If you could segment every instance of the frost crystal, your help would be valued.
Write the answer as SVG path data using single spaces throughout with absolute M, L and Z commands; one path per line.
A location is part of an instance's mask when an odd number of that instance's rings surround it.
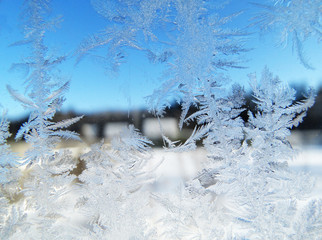
M 259 24 L 261 28 L 265 30 L 276 29 L 280 32 L 280 43 L 283 45 L 287 45 L 290 39 L 293 43 L 293 48 L 296 52 L 301 63 L 308 69 L 314 69 L 305 56 L 303 45 L 305 41 L 311 37 L 316 37 L 319 43 L 322 38 L 322 8 L 320 0 L 289 0 L 285 1 L 273 0 L 273 5 L 254 4 L 263 9 L 263 10 L 255 19 L 256 24 Z
M 131 125 L 122 132 L 119 138 L 112 140 L 112 146 L 110 149 L 102 143 L 94 145 L 92 150 L 83 156 L 86 166 L 86 170 L 78 177 L 83 184 L 83 188 L 77 205 L 79 210 L 85 214 L 86 220 L 86 228 L 92 236 L 96 236 L 99 239 L 144 239 L 148 239 L 146 228 L 148 215 L 149 195 L 147 190 L 144 186 L 150 182 L 149 177 L 149 173 L 145 171 L 147 158 L 146 153 L 148 146 L 151 142 L 144 137 L 143 138 L 135 128 Z
M 51 72 L 57 65 L 64 61 L 65 57 L 59 57 L 55 58 L 46 56 L 47 52 L 47 48 L 44 42 L 45 32 L 56 24 L 59 20 L 47 21 L 47 16 L 50 9 L 49 1 L 45 0 L 26 0 L 25 5 L 24 17 L 26 22 L 24 26 L 25 28 L 25 39 L 13 45 L 26 44 L 30 44 L 33 51 L 29 61 L 21 64 L 30 68 L 26 81 L 26 89 L 29 93 L 27 97 L 7 86 L 8 90 L 15 100 L 19 101 L 23 106 L 31 111 L 28 122 L 24 123 L 19 130 L 16 137 L 17 140 L 24 137 L 26 141 L 34 146 L 26 155 L 25 163 L 41 162 L 43 157 L 48 155 L 60 138 L 71 139 L 79 139 L 78 134 L 67 130 L 61 130 L 78 121 L 81 117 L 67 120 L 57 123 L 51 121 L 55 114 L 61 107 L 64 100 L 64 95 L 69 86 L 68 82 L 61 84 L 53 79 Z
M 190 0 L 91 0 L 94 9 L 107 20 L 108 26 L 102 31 L 86 39 L 77 50 L 77 60 L 102 46 L 107 46 L 107 61 L 115 70 L 124 60 L 128 49 L 144 51 L 152 63 L 167 64 L 167 77 L 148 99 L 151 111 L 160 119 L 174 99 L 181 105 L 182 111 L 179 123 L 180 128 L 189 124 L 196 124 L 191 136 L 182 143 L 163 136 L 166 151 L 191 151 L 199 147 L 207 151 L 207 160 L 201 163 L 201 170 L 189 179 L 181 180 L 174 192 L 159 191 L 151 186 L 159 184 L 154 174 L 152 143 L 131 124 L 116 137 L 91 146 L 89 150 L 80 156 L 80 162 L 86 164 L 78 175 L 73 174 L 77 163 L 69 149 L 54 149 L 60 139 L 79 139 L 78 134 L 64 129 L 82 118 L 78 117 L 54 123 L 52 118 L 62 105 L 69 83 L 56 81 L 52 73 L 59 64 L 63 63 L 66 57 L 49 57 L 45 41 L 46 32 L 58 23 L 60 19 L 49 20 L 50 0 L 26 0 L 24 4 L 25 38 L 11 45 L 28 44 L 33 52 L 23 63 L 14 64 L 12 68 L 22 68 L 26 70 L 26 94 L 20 94 L 11 87 L 7 87 L 10 94 L 25 107 L 31 111 L 28 121 L 22 125 L 16 136 L 16 140 L 24 138 L 31 146 L 21 159 L 12 153 L 7 142 L 9 135 L 9 123 L 4 116 L 0 122 L 0 239 L 126 239 L 192 239 L 321 239 L 321 199 L 308 199 L 314 183 L 310 176 L 292 171 L 287 163 L 294 158 L 294 151 L 287 139 L 291 129 L 302 123 L 307 111 L 314 103 L 315 93 L 311 89 L 304 100 L 295 102 L 295 91 L 276 77 L 265 68 L 259 82 L 255 74 L 250 75 L 253 102 L 256 106 L 254 111 L 248 111 L 248 119 L 240 117 L 247 108 L 244 89 L 236 83 L 229 87 L 230 80 L 221 70 L 241 67 L 238 55 L 246 50 L 243 46 L 243 32 L 229 29 L 227 23 L 239 15 L 223 16 L 219 9 L 225 5 L 216 1 Z M 282 42 L 286 41 L 289 34 L 293 35 L 294 45 L 303 64 L 310 67 L 303 55 L 301 42 L 314 35 L 321 36 L 321 7 L 318 0 L 275 0 L 273 5 L 259 5 L 266 11 L 256 19 L 265 28 L 282 25 Z

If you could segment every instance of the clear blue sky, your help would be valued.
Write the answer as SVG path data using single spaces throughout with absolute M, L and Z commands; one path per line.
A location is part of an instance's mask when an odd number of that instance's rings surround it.
M 153 65 L 146 60 L 144 54 L 136 51 L 130 51 L 127 64 L 122 65 L 118 73 L 108 72 L 101 64 L 89 57 L 82 60 L 79 64 L 75 66 L 75 58 L 71 58 L 60 66 L 61 76 L 71 81 L 70 89 L 66 96 L 66 100 L 63 110 L 74 110 L 80 113 L 88 113 L 106 110 L 128 110 L 134 108 L 146 108 L 144 97 L 152 93 L 153 89 L 161 84 L 162 65 Z M 246 86 L 248 79 L 247 74 L 255 72 L 259 75 L 264 66 L 268 66 L 273 73 L 289 83 L 306 84 L 316 87 L 322 84 L 322 66 L 321 62 L 322 50 L 322 44 L 318 45 L 313 39 L 305 44 L 306 53 L 315 70 L 308 70 L 299 63 L 296 53 L 292 53 L 291 45 L 285 48 L 276 47 L 278 36 L 273 34 L 265 34 L 253 33 L 248 38 L 246 47 L 254 49 L 244 55 L 246 69 L 240 70 L 232 70 L 228 72 L 232 80 Z M 28 114 L 20 105 L 11 98 L 6 89 L 7 84 L 23 93 L 23 71 L 9 71 L 11 64 L 21 62 L 22 57 L 28 57 L 26 46 L 8 47 L 12 43 L 22 39 L 19 17 L 23 0 L 1 0 L 0 5 L 0 90 L 1 98 L 0 102 L 7 111 L 10 119 Z M 52 16 L 62 14 L 64 20 L 58 29 L 48 33 L 46 40 L 50 50 L 54 55 L 71 54 L 86 37 L 103 29 L 107 23 L 90 5 L 90 0 L 54 0 L 52 6 Z M 247 26 L 256 9 L 245 0 L 233 0 L 225 12 L 229 13 L 241 10 L 245 11 L 231 26 L 242 27 Z M 101 49 L 103 55 L 106 49 Z

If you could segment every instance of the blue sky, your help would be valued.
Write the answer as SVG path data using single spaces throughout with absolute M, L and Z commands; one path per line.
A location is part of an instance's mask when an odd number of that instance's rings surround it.
M 147 61 L 144 54 L 133 50 L 128 53 L 128 62 L 122 65 L 119 72 L 108 72 L 104 66 L 91 57 L 84 58 L 79 64 L 75 65 L 75 58 L 70 58 L 62 64 L 60 76 L 71 81 L 70 89 L 66 96 L 66 100 L 63 111 L 73 110 L 79 113 L 88 113 L 109 110 L 128 110 L 134 108 L 146 108 L 144 97 L 152 93 L 153 89 L 162 83 L 161 74 L 165 66 L 159 65 L 153 65 Z M 305 84 L 317 87 L 322 84 L 322 67 L 321 63 L 322 45 L 318 45 L 314 39 L 305 43 L 305 52 L 316 70 L 308 70 L 299 63 L 296 53 L 292 53 L 291 45 L 284 48 L 275 45 L 279 37 L 273 33 L 258 34 L 254 29 L 250 29 L 253 33 L 247 38 L 246 47 L 254 49 L 242 56 L 247 61 L 243 64 L 248 67 L 242 70 L 238 69 L 227 72 L 233 80 L 247 87 L 248 74 L 255 72 L 259 75 L 264 66 L 268 66 L 273 73 L 289 83 Z M 19 20 L 22 0 L 1 0 L 0 5 L 0 83 L 1 105 L 8 110 L 9 118 L 19 117 L 28 114 L 21 106 L 10 97 L 6 89 L 7 84 L 23 93 L 23 71 L 9 71 L 11 64 L 21 62 L 21 58 L 29 56 L 27 46 L 7 47 L 12 43 L 22 39 L 21 28 Z M 46 42 L 50 49 L 49 53 L 56 55 L 65 54 L 71 55 L 85 38 L 103 29 L 107 23 L 103 17 L 96 13 L 90 4 L 90 0 L 54 0 L 52 6 L 52 16 L 63 14 L 63 21 L 56 30 L 47 34 Z M 234 27 L 243 27 L 247 26 L 256 9 L 246 1 L 240 0 L 232 0 L 230 5 L 225 9 L 225 13 L 231 13 L 241 10 L 246 12 L 230 24 Z M 100 49 L 102 54 L 106 54 L 106 49 Z

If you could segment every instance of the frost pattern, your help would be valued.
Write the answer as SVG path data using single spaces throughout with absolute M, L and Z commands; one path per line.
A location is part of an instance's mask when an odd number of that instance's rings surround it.
M 0 184 L 6 185 L 12 181 L 17 178 L 16 174 L 14 173 L 17 166 L 19 166 L 18 157 L 13 154 L 10 150 L 10 146 L 7 143 L 7 138 L 11 136 L 11 135 L 9 131 L 9 123 L 6 118 L 6 113 L 3 113 L 3 115 L 0 122 Z
M 51 121 L 56 111 L 60 109 L 64 100 L 64 94 L 70 84 L 67 82 L 61 84 L 57 80 L 53 79 L 51 72 L 57 65 L 64 61 L 65 57 L 47 57 L 47 46 L 44 44 L 45 32 L 57 23 L 57 19 L 49 21 L 47 19 L 48 12 L 50 11 L 49 1 L 45 0 L 29 0 L 24 3 L 25 7 L 24 16 L 26 22 L 24 26 L 25 28 L 25 39 L 14 44 L 14 45 L 25 44 L 31 44 L 32 54 L 28 61 L 20 64 L 29 68 L 29 73 L 26 80 L 26 90 L 29 96 L 24 96 L 8 86 L 8 90 L 15 100 L 19 101 L 23 106 L 31 111 L 28 122 L 24 123 L 19 130 L 16 137 L 17 140 L 23 137 L 25 140 L 33 146 L 30 151 L 26 154 L 25 163 L 43 162 L 42 158 L 48 155 L 60 138 L 70 139 L 68 138 L 79 139 L 78 134 L 63 129 L 78 121 L 82 117 L 78 117 L 57 123 Z
M 245 35 L 242 31 L 230 29 L 224 26 L 240 13 L 230 16 L 222 17 L 215 11 L 224 4 L 214 1 L 191 0 L 185 1 L 180 0 L 126 1 L 93 0 L 92 3 L 97 12 L 106 18 L 110 26 L 100 33 L 93 36 L 82 44 L 78 51 L 78 56 L 81 57 L 98 47 L 107 46 L 109 50 L 107 58 L 108 62 L 118 66 L 125 58 L 124 50 L 130 48 L 146 52 L 149 59 L 155 63 L 167 63 L 170 77 L 163 82 L 161 87 L 155 90 L 153 94 L 148 97 L 148 104 L 154 114 L 161 117 L 174 100 L 182 102 L 182 121 L 191 105 L 196 104 L 193 96 L 198 94 L 195 90 L 202 79 L 212 78 L 213 72 L 219 69 L 240 68 L 240 60 L 234 57 L 247 50 L 243 47 L 243 42 L 241 37 Z M 180 128 L 183 122 L 181 121 Z
M 182 183 L 174 193 L 151 191 L 150 187 L 156 180 L 150 165 L 152 142 L 143 136 L 131 125 L 108 143 L 95 144 L 80 159 L 87 165 L 78 177 L 72 173 L 76 163 L 68 149 L 54 150 L 55 145 L 61 138 L 78 139 L 77 134 L 63 129 L 78 121 L 80 117 L 56 123 L 52 121 L 55 112 L 61 108 L 69 82 L 57 82 L 52 74 L 56 66 L 64 61 L 65 57 L 48 57 L 44 40 L 46 31 L 58 23 L 59 19 L 49 20 L 50 0 L 25 0 L 25 39 L 12 45 L 30 44 L 32 55 L 24 62 L 12 66 L 27 69 L 26 95 L 20 94 L 11 87 L 6 87 L 13 97 L 31 111 L 29 120 L 21 126 L 16 139 L 24 138 L 32 147 L 21 159 L 12 154 L 5 140 L 10 136 L 8 122 L 4 116 L 0 123 L 0 236 L 4 239 L 58 239 L 297 239 L 321 239 L 321 211 L 322 203 L 320 199 L 307 199 L 314 182 L 308 175 L 294 173 L 288 166 L 288 162 L 294 158 L 294 151 L 287 139 L 291 128 L 302 122 L 307 110 L 313 105 L 315 94 L 311 89 L 303 101 L 295 103 L 295 91 L 282 82 L 265 68 L 259 83 L 255 74 L 249 76 L 254 100 L 257 107 L 255 112 L 248 112 L 249 120 L 245 123 L 240 116 L 246 109 L 243 88 L 236 84 L 229 88 L 229 80 L 220 70 L 241 67 L 237 56 L 243 52 L 242 32 L 226 28 L 225 24 L 235 16 L 222 17 L 218 11 L 222 5 L 215 1 L 187 0 L 144 1 L 114 0 L 92 0 L 92 6 L 112 25 L 100 33 L 92 36 L 80 46 L 77 53 L 80 58 L 98 47 L 107 46 L 112 65 L 116 68 L 124 59 L 126 50 L 132 48 L 146 52 L 148 58 L 154 63 L 167 63 L 169 74 L 161 86 L 148 98 L 152 111 L 160 118 L 173 99 L 181 103 L 182 111 L 179 127 L 196 122 L 196 127 L 187 142 L 179 143 L 163 136 L 167 151 L 189 151 L 195 149 L 199 140 L 207 152 L 208 157 L 201 171 L 193 178 Z M 309 22 L 298 22 L 294 17 L 303 1 L 296 0 L 288 1 L 278 0 L 272 8 L 265 6 L 269 13 L 262 15 L 264 25 L 279 23 L 274 16 L 281 16 L 281 23 L 285 23 L 285 10 L 289 11 L 287 30 L 296 35 L 297 44 L 313 33 L 313 27 L 321 27 L 315 17 L 311 19 L 309 31 L 302 27 Z M 312 12 L 321 10 L 315 1 L 308 1 L 312 6 Z M 193 104 L 198 110 L 191 114 L 189 110 Z M 164 35 L 159 29 L 173 29 Z
M 197 98 L 200 93 L 199 89 L 203 87 L 203 82 L 206 81 L 214 82 L 214 74 L 218 75 L 218 70 L 241 67 L 235 56 L 247 50 L 243 48 L 243 42 L 241 38 L 245 33 L 225 27 L 225 24 L 232 20 L 235 15 L 226 17 L 222 17 L 215 11 L 218 3 L 214 2 L 193 0 L 187 1 L 174 1 L 174 6 L 175 16 L 172 21 L 175 31 L 171 38 L 175 47 L 171 49 L 173 57 L 169 62 L 169 71 L 170 77 L 163 82 L 160 88 L 156 89 L 152 95 L 148 97 L 148 105 L 152 106 L 150 110 L 158 116 L 162 116 L 166 108 L 169 107 L 174 100 L 181 103 L 182 111 L 179 127 L 182 128 L 184 119 L 192 105 L 198 104 Z
M 21 169 L 15 168 L 16 171 L 21 171 L 21 176 L 14 175 L 10 176 L 16 181 L 17 189 L 14 196 L 10 200 L 5 220 L 1 228 L 1 239 L 21 239 L 27 236 L 31 239 L 54 239 L 57 235 L 62 236 L 66 233 L 63 229 L 68 229 L 69 216 L 66 210 L 71 208 L 72 202 L 68 200 L 67 194 L 75 188 L 74 182 L 76 176 L 69 173 L 76 166 L 69 150 L 54 151 L 55 146 L 61 138 L 70 138 L 79 139 L 77 134 L 63 129 L 78 121 L 81 117 L 66 120 L 56 123 L 51 121 L 55 113 L 61 106 L 64 100 L 63 95 L 68 88 L 69 82 L 60 83 L 51 76 L 51 72 L 65 57 L 47 57 L 47 48 L 44 43 L 45 32 L 56 24 L 57 20 L 47 21 L 47 15 L 50 9 L 48 0 L 26 0 L 24 3 L 25 39 L 12 45 L 29 44 L 32 50 L 31 56 L 22 64 L 30 70 L 25 82 L 27 95 L 22 95 L 9 86 L 7 88 L 12 97 L 31 111 L 28 121 L 22 125 L 16 136 L 16 140 L 24 138 L 27 143 L 31 144 L 31 148 L 26 153 L 22 160 Z M 8 135 L 6 121 L 1 122 L 3 141 Z M 5 153 L 6 148 L 0 152 L 10 158 L 10 153 Z M 11 188 L 5 187 L 6 192 Z M 12 158 L 12 165 L 15 159 Z
M 112 140 L 111 149 L 102 143 L 94 145 L 91 150 L 82 157 L 86 164 L 86 170 L 78 177 L 83 186 L 76 208 L 84 214 L 83 232 L 89 235 L 84 234 L 84 239 L 90 236 L 96 239 L 150 239 L 149 234 L 146 230 L 147 220 L 150 213 L 148 206 L 150 201 L 148 192 L 145 186 L 152 180 L 151 173 L 147 172 L 146 166 L 147 160 L 151 157 L 147 153 L 149 146 L 152 142 L 140 135 L 138 131 L 131 125 L 123 131 L 119 137 Z
M 305 101 L 296 103 L 294 99 L 294 90 L 283 84 L 278 78 L 274 78 L 268 69 L 264 69 L 259 87 L 256 82 L 256 78 L 252 76 L 253 101 L 257 104 L 257 113 L 250 113 L 249 124 L 245 124 L 238 116 L 243 109 L 240 108 L 243 103 L 241 88 L 235 86 L 230 96 L 216 99 L 214 89 L 208 86 L 205 92 L 204 101 L 199 110 L 189 117 L 197 118 L 199 124 L 205 124 L 201 128 L 196 130 L 191 139 L 181 146 L 173 148 L 175 150 L 190 149 L 193 138 L 203 138 L 203 143 L 208 152 L 208 161 L 204 164 L 204 168 L 196 177 L 180 187 L 175 196 L 160 194 L 155 194 L 155 200 L 167 210 L 154 229 L 160 239 L 300 239 L 296 234 L 298 221 L 315 226 L 320 226 L 320 219 L 316 218 L 316 214 L 320 214 L 320 202 L 306 202 L 303 208 L 303 202 L 312 189 L 313 181 L 309 176 L 291 171 L 288 166 L 288 162 L 293 159 L 294 151 L 286 138 L 290 133 L 289 129 L 302 120 L 304 113 L 314 102 L 314 92 L 310 93 Z M 304 226 L 304 236 L 318 236 L 320 230 L 314 227 L 310 230 Z M 308 218 L 302 217 L 308 213 Z
M 289 157 L 291 159 L 293 156 L 293 150 L 287 140 L 286 137 L 290 135 L 290 129 L 294 126 L 298 126 L 302 121 L 305 116 L 308 109 L 313 106 L 315 94 L 311 89 L 306 100 L 301 102 L 293 103 L 295 99 L 295 90 L 290 88 L 276 77 L 274 78 L 267 68 L 263 71 L 260 88 L 257 84 L 256 76 L 250 75 L 251 85 L 253 91 L 254 101 L 257 104 L 258 112 L 255 116 L 249 111 L 249 127 L 245 130 L 252 141 L 252 145 L 257 149 L 254 153 L 254 158 L 263 163 L 266 162 L 265 159 L 281 159 Z M 256 158 L 256 152 L 259 152 L 262 157 L 258 156 Z M 268 155 L 263 155 L 264 152 Z
M 322 23 L 321 21 L 322 17 L 321 13 L 322 13 L 321 1 L 317 0 L 273 0 L 271 5 L 257 4 L 256 5 L 264 10 L 255 19 L 256 24 L 260 25 L 262 29 L 266 30 L 273 29 L 278 29 L 280 32 L 280 43 L 283 45 L 287 45 L 290 40 L 293 42 L 293 48 L 296 52 L 301 63 L 308 69 L 314 69 L 312 65 L 309 62 L 304 53 L 304 43 L 307 39 L 315 37 L 319 43 L 322 38 Z
M 167 10 L 170 0 L 163 0 L 165 1 L 155 0 L 132 1 L 124 0 L 91 0 L 94 9 L 108 21 L 108 25 L 105 29 L 89 38 L 81 44 L 77 51 L 78 61 L 93 50 L 99 47 L 108 46 L 108 51 L 107 56 L 99 56 L 100 59 L 103 59 L 111 65 L 113 70 L 118 70 L 119 65 L 125 60 L 126 54 L 126 50 L 129 48 L 146 51 L 147 50 L 143 43 L 149 40 L 154 41 L 158 38 L 157 37 L 154 32 L 157 28 L 159 22 L 164 18 L 166 18 Z
M 7 236 L 15 227 L 16 222 L 13 218 L 15 214 L 13 212 L 16 210 L 15 207 L 10 205 L 10 201 L 14 201 L 20 188 L 19 187 L 18 180 L 21 174 L 17 167 L 20 165 L 18 157 L 13 154 L 10 150 L 9 146 L 7 143 L 7 138 L 10 137 L 9 128 L 9 122 L 7 121 L 4 113 L 1 119 L 0 126 L 0 236 Z

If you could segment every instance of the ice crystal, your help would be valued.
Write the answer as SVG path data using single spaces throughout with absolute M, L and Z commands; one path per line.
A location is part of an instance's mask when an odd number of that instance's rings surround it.
M 61 138 L 70 139 L 68 138 L 78 139 L 78 134 L 67 130 L 61 130 L 78 121 L 82 117 L 77 117 L 73 119 L 66 120 L 59 123 L 55 123 L 51 121 L 55 114 L 61 107 L 64 100 L 64 95 L 69 86 L 68 81 L 62 84 L 55 80 L 51 74 L 52 69 L 66 59 L 63 57 L 47 57 L 47 48 L 44 42 L 45 32 L 57 23 L 58 19 L 49 20 L 47 15 L 50 10 L 50 2 L 46 0 L 37 1 L 29 0 L 24 2 L 25 35 L 25 39 L 14 44 L 30 44 L 32 51 L 31 58 L 22 64 L 27 66 L 30 70 L 26 80 L 26 89 L 28 92 L 28 96 L 22 95 L 9 86 L 7 88 L 11 95 L 26 108 L 31 111 L 30 116 L 28 121 L 22 125 L 17 134 L 16 139 L 23 138 L 34 147 L 28 152 L 25 159 L 25 163 L 41 162 L 43 157 L 49 153 L 50 151 Z
M 308 69 L 314 69 L 308 60 L 304 53 L 304 42 L 310 38 L 316 38 L 320 42 L 322 38 L 322 30 L 321 15 L 322 11 L 321 2 L 318 0 L 291 0 L 283 1 L 273 0 L 271 5 L 258 4 L 254 4 L 264 10 L 255 19 L 255 21 L 262 29 L 267 30 L 276 28 L 280 33 L 280 43 L 283 45 L 287 45 L 290 40 L 293 42 L 293 48 L 296 52 L 301 63 Z
M 147 213 L 149 202 L 149 194 L 147 190 L 144 186 L 151 181 L 146 168 L 146 161 L 148 160 L 146 150 L 151 142 L 141 135 L 131 124 L 128 128 L 124 129 L 119 138 L 113 139 L 111 149 L 102 143 L 94 145 L 91 151 L 87 153 L 82 157 L 86 164 L 86 170 L 78 177 L 84 184 L 78 206 L 79 210 L 85 214 L 88 226 L 85 226 L 92 235 L 99 239 L 121 238 L 126 239 L 143 239 L 146 235 Z
M 200 142 L 207 153 L 207 160 L 201 163 L 201 170 L 189 179 L 181 180 L 174 192 L 161 192 L 150 188 L 159 181 L 154 177 L 151 149 L 152 142 L 145 137 L 132 125 L 126 128 L 116 137 L 94 145 L 80 157 L 85 166 L 77 177 L 72 173 L 77 164 L 69 149 L 54 149 L 60 138 L 78 139 L 78 134 L 64 129 L 81 119 L 78 117 L 53 123 L 53 117 L 62 105 L 69 83 L 56 81 L 51 72 L 67 57 L 47 57 L 48 51 L 44 39 L 46 32 L 60 22 L 60 18 L 49 19 L 50 0 L 26 0 L 24 4 L 24 21 L 25 39 L 11 45 L 27 44 L 32 50 L 30 57 L 12 67 L 26 69 L 26 94 L 21 94 L 8 85 L 9 94 L 31 112 L 28 121 L 22 125 L 16 136 L 17 140 L 23 138 L 32 146 L 24 155 L 21 160 L 12 153 L 6 141 L 9 136 L 8 122 L 4 116 L 0 123 L 0 239 L 127 239 L 132 240 L 145 239 L 321 239 L 321 200 L 308 198 L 314 182 L 308 175 L 294 172 L 287 164 L 294 158 L 294 151 L 287 139 L 292 128 L 299 125 L 314 102 L 315 93 L 310 89 L 303 101 L 295 102 L 295 91 L 265 68 L 258 83 L 255 73 L 250 75 L 250 83 L 255 111 L 248 111 L 248 120 L 241 118 L 241 114 L 247 110 L 244 89 L 237 84 L 228 87 L 230 81 L 221 71 L 241 67 L 238 55 L 246 50 L 243 46 L 243 32 L 230 29 L 225 25 L 240 13 L 224 17 L 218 10 L 219 2 L 196 0 L 112 0 L 91 0 L 94 9 L 108 21 L 108 28 L 88 38 L 77 50 L 78 60 L 100 46 L 108 46 L 107 57 L 114 68 L 123 62 L 128 48 L 144 51 L 152 63 L 168 64 L 168 76 L 148 99 L 152 112 L 160 119 L 174 99 L 181 105 L 182 111 L 178 127 L 195 123 L 195 128 L 190 137 L 181 144 L 163 135 L 167 151 L 192 151 Z M 319 1 L 276 0 L 272 6 L 260 5 L 266 12 L 256 19 L 265 28 L 279 24 L 283 29 L 283 42 L 291 33 L 301 61 L 306 67 L 310 67 L 302 55 L 301 45 L 308 37 L 321 34 Z M 196 112 L 189 111 L 193 104 Z

